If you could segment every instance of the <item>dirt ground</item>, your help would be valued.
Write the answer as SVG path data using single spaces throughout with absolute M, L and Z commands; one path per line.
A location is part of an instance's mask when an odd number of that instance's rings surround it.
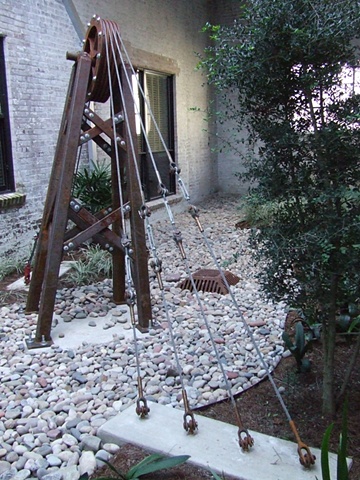
M 322 393 L 321 383 L 322 373 L 322 346 L 320 341 L 316 341 L 307 356 L 312 361 L 312 367 L 309 373 L 297 373 L 294 357 L 289 357 L 282 360 L 275 370 L 273 377 L 278 387 L 285 387 L 283 398 L 292 418 L 296 424 L 301 440 L 310 447 L 320 448 L 323 434 L 330 423 L 335 422 L 330 442 L 330 451 L 337 452 L 342 419 L 341 407 L 334 419 L 324 417 L 321 411 L 322 401 L 321 397 Z M 287 420 L 268 378 L 237 397 L 237 403 L 243 423 L 248 429 L 277 437 L 295 441 Z M 348 395 L 349 408 L 348 417 L 348 456 L 353 457 L 353 465 L 349 475 L 350 480 L 360 480 L 360 369 L 355 368 L 352 375 Z M 185 464 L 170 470 L 156 473 L 141 478 L 151 480 L 197 480 L 213 478 L 209 471 L 202 470 L 189 464 Z M 336 353 L 336 385 L 340 385 L 356 340 L 339 335 Z M 132 445 L 124 445 L 113 459 L 112 463 L 118 470 L 125 472 L 133 465 L 150 453 L 142 450 Z M 202 415 L 236 425 L 234 409 L 230 402 L 225 401 L 194 411 L 195 415 Z M 98 476 L 112 473 L 106 466 L 96 471 L 91 478 L 95 480 Z M 291 321 L 286 322 L 290 331 Z M 226 480 L 234 480 L 227 475 Z

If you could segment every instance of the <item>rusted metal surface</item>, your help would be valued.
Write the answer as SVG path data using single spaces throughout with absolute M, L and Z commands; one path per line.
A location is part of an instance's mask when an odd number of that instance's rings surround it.
M 52 175 L 44 212 L 43 220 L 39 237 L 36 262 L 30 286 L 26 310 L 33 311 L 39 309 L 39 317 L 34 341 L 27 344 L 29 348 L 49 345 L 52 343 L 51 336 L 51 326 L 60 266 L 63 252 L 63 240 L 67 223 L 67 214 L 71 196 L 72 179 L 76 161 L 83 109 L 87 93 L 87 86 L 91 64 L 91 58 L 85 53 L 80 53 L 74 68 L 75 72 L 72 78 L 57 146 Z
M 221 294 L 225 294 L 229 293 L 226 283 L 225 283 L 219 270 L 205 269 L 201 269 L 196 272 L 192 275 L 195 286 L 197 290 L 207 292 L 217 293 Z M 234 274 L 228 271 L 223 271 L 223 275 L 224 275 L 227 282 L 230 286 L 237 284 L 240 279 Z M 179 283 L 179 288 L 183 289 L 187 289 L 193 292 L 193 284 L 190 278 L 188 278 Z
M 144 331 L 148 329 L 151 318 L 151 308 L 144 224 L 138 213 L 143 203 L 135 166 L 138 159 L 133 157 L 129 147 L 131 138 L 136 146 L 135 119 L 133 100 L 127 83 L 123 77 L 124 96 L 114 95 L 115 116 L 104 120 L 88 107 L 88 101 L 106 102 L 112 90 L 106 62 L 110 61 L 111 80 L 114 89 L 119 80 L 114 72 L 119 63 L 118 54 L 113 52 L 107 59 L 105 46 L 111 35 L 119 35 L 116 23 L 94 18 L 89 28 L 83 52 L 67 57 L 75 61 L 71 77 L 52 170 L 35 257 L 33 271 L 26 308 L 27 312 L 39 312 L 36 337 L 27 341 L 29 349 L 51 345 L 51 326 L 59 273 L 63 252 L 75 249 L 90 238 L 113 254 L 113 290 L 115 303 L 126 303 L 125 272 L 123 237 L 124 202 L 130 201 L 125 212 L 130 221 L 132 249 L 132 273 L 135 285 L 139 328 Z M 111 158 L 112 176 L 112 206 L 94 215 L 71 197 L 73 180 L 79 147 L 92 139 Z M 128 113 L 127 125 L 122 113 L 125 106 Z M 69 219 L 76 225 L 66 230 Z M 125 186 L 124 177 L 125 169 L 127 181 Z

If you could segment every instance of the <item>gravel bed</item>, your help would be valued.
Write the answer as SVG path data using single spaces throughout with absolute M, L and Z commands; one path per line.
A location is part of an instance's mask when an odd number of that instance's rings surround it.
M 163 264 L 163 273 L 165 305 L 156 280 L 151 277 L 151 292 L 154 322 L 147 334 L 135 334 L 136 342 L 125 333 L 133 328 L 127 321 L 126 308 L 113 304 L 111 297 L 111 280 L 106 280 L 97 284 L 58 291 L 55 309 L 56 322 L 84 322 L 84 328 L 92 328 L 101 317 L 111 318 L 104 327 L 112 332 L 112 341 L 101 344 L 82 343 L 78 348 L 66 349 L 55 345 L 45 349 L 27 350 L 24 340 L 35 333 L 37 316 L 24 314 L 24 305 L 14 304 L 0 308 L 0 480 L 40 479 L 45 480 L 77 480 L 83 472 L 91 473 L 103 463 L 98 459 L 108 459 L 120 448 L 113 444 L 103 444 L 97 436 L 98 427 L 125 408 L 136 408 L 138 369 L 141 375 L 145 398 L 175 408 L 182 408 L 181 379 L 186 389 L 190 407 L 195 408 L 227 398 L 229 386 L 234 395 L 254 385 L 267 374 L 242 320 L 247 322 L 265 362 L 271 371 L 283 356 L 282 330 L 284 326 L 287 309 L 285 302 L 274 303 L 263 295 L 255 278 L 256 268 L 247 242 L 248 231 L 234 228 L 240 217 L 236 202 L 218 198 L 200 206 L 200 218 L 207 239 L 220 266 L 229 270 L 241 279 L 231 288 L 238 307 L 234 306 L 230 295 L 199 292 L 200 305 L 195 294 L 179 288 L 179 283 L 200 268 L 216 268 L 195 222 L 187 212 L 175 216 L 175 229 L 182 232 L 187 259 L 184 263 L 173 239 L 173 228 L 167 220 L 153 224 L 155 244 Z M 178 356 L 177 363 L 169 330 L 168 315 Z M 136 349 L 138 353 L 138 366 L 136 360 Z

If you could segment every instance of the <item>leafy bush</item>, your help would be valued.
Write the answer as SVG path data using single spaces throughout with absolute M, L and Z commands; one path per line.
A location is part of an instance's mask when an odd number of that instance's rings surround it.
M 111 169 L 109 164 L 105 160 L 101 162 L 92 162 L 90 168 L 85 167 L 76 173 L 74 177 L 73 188 L 73 194 L 90 212 L 95 213 L 103 208 L 109 207 L 112 203 Z
M 67 282 L 77 285 L 87 285 L 99 280 L 99 277 L 111 278 L 112 268 L 112 256 L 108 251 L 104 250 L 98 245 L 90 245 L 86 248 L 80 249 L 81 257 L 74 263 L 73 267 L 67 277 Z
M 206 25 L 204 29 L 210 40 L 199 65 L 206 70 L 208 82 L 218 91 L 219 116 L 215 118 L 234 141 L 234 147 L 246 169 L 241 177 L 252 185 L 260 228 L 253 232 L 253 245 L 264 266 L 260 271 L 262 285 L 275 298 L 285 298 L 308 314 L 312 310 L 312 319 L 323 324 L 322 332 L 324 353 L 323 388 L 323 414 L 333 414 L 335 410 L 334 368 L 336 317 L 342 304 L 356 302 L 360 295 L 360 130 L 358 126 L 360 115 L 360 95 L 356 93 L 357 85 L 349 85 L 344 79 L 354 74 L 358 56 L 354 40 L 360 37 L 360 4 L 351 0 L 342 0 L 341 3 L 319 0 L 250 0 L 241 7 L 239 17 L 231 26 Z M 261 207 L 265 205 L 265 218 Z

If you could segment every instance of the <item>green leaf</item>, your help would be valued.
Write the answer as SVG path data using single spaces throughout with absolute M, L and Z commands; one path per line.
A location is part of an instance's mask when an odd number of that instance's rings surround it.
M 114 478 L 118 478 L 120 480 L 126 480 L 126 476 L 124 475 L 119 471 L 108 461 L 104 459 L 100 458 L 99 459 L 99 460 L 106 464 L 110 470 L 111 469 L 116 475 L 116 477 L 101 477 L 94 479 L 97 480 L 114 480 Z
M 283 332 L 282 334 L 282 338 L 285 343 L 287 348 L 291 351 L 294 347 L 294 346 L 287 332 Z
M 169 468 L 185 463 L 191 456 L 185 455 L 170 457 L 166 457 L 162 456 L 156 455 L 151 455 L 145 459 L 145 463 L 144 461 L 134 467 L 131 471 L 131 477 L 130 475 L 130 470 L 126 476 L 127 480 L 135 479 L 143 475 L 164 469 Z
M 347 429 L 348 400 L 346 397 L 343 409 L 342 422 L 342 431 L 340 437 L 338 452 L 337 471 L 337 478 L 343 480 L 348 480 L 349 476 L 348 475 L 348 469 L 346 457 L 347 453 L 348 427 Z
M 214 479 L 217 480 L 223 480 L 217 473 L 212 470 L 210 470 L 211 474 L 212 474 Z
M 305 343 L 304 328 L 301 322 L 300 321 L 296 323 L 295 342 L 296 345 L 299 351 L 299 352 L 301 356 L 304 350 Z
M 149 465 L 148 464 L 158 460 L 164 458 L 164 456 L 160 454 L 153 454 L 146 457 L 138 463 L 128 470 L 127 474 L 127 478 L 133 478 L 133 475 L 136 474 L 137 470 L 145 465 Z
M 360 317 L 358 317 L 354 319 L 350 325 L 348 329 L 348 333 L 351 333 L 353 330 L 358 329 L 358 328 L 360 324 Z
M 323 480 L 331 480 L 330 474 L 329 461 L 329 441 L 334 425 L 335 424 L 330 424 L 326 430 L 324 435 L 323 438 L 321 448 L 321 462 L 322 476 Z

